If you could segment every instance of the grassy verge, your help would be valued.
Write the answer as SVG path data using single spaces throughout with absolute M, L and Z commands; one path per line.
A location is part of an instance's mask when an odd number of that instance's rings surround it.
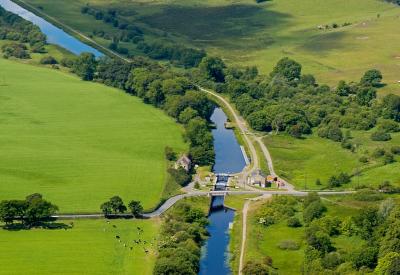
M 73 220 L 74 225 L 72 229 L 47 230 L 43 229 L 38 229 L 15 231 L 0 230 L 0 274 L 121 274 L 151 274 L 154 264 L 156 255 L 157 239 L 160 224 L 159 220 L 111 220 L 110 224 L 104 220 Z M 134 239 L 147 240 L 147 245 L 133 243 Z M 144 230 L 140 236 L 137 231 L 137 225 Z M 70 224 L 71 220 L 67 221 L 59 221 L 61 223 Z M 121 242 L 116 239 L 116 235 L 120 236 Z M 150 253 L 144 253 L 144 246 Z

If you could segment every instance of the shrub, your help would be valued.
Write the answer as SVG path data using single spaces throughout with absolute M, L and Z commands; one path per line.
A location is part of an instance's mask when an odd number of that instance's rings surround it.
M 278 248 L 282 249 L 283 250 L 297 250 L 301 247 L 300 246 L 296 241 L 290 240 L 283 240 L 278 244 Z
M 361 156 L 359 159 L 360 162 L 363 163 L 368 163 L 368 158 L 365 156 Z
M 382 194 L 376 191 L 372 190 L 360 190 L 353 194 L 353 198 L 356 200 L 361 201 L 378 201 L 383 199 L 384 198 Z
M 400 146 L 392 146 L 391 149 L 391 153 L 396 155 L 400 155 Z
M 384 119 L 386 120 L 382 120 L 378 125 L 378 129 L 384 132 L 399 132 L 400 130 L 400 124 L 392 120 Z
M 295 227 L 293 228 L 299 227 L 303 226 L 302 225 L 299 219 L 295 217 L 290 217 L 287 222 L 287 226 L 290 227 Z
M 395 160 L 393 154 L 386 152 L 383 158 L 383 164 L 385 165 L 390 164 L 394 162 L 395 162 Z
M 306 207 L 303 213 L 303 218 L 305 223 L 309 223 L 313 220 L 322 216 L 322 214 L 326 211 L 326 207 L 319 201 L 314 201 L 316 202 L 312 202 L 307 208 Z
M 336 252 L 332 252 L 327 254 L 326 254 L 322 261 L 322 263 L 323 267 L 329 269 L 333 270 L 334 269 L 342 263 L 343 263 L 343 260 L 340 254 Z
M 381 130 L 377 130 L 376 132 L 372 133 L 370 137 L 372 139 L 370 140 L 377 141 L 387 141 L 391 139 L 391 135 L 390 134 L 385 132 Z
M 385 155 L 385 150 L 382 148 L 376 148 L 372 154 L 372 156 L 375 158 L 377 158 L 381 157 Z
M 165 156 L 167 160 L 171 161 L 175 161 L 176 159 L 176 154 L 171 147 L 167 146 L 166 146 L 164 150 L 165 152 Z
M 54 57 L 50 56 L 46 56 L 44 57 L 40 60 L 41 65 L 42 64 L 49 65 L 58 64 L 57 60 Z

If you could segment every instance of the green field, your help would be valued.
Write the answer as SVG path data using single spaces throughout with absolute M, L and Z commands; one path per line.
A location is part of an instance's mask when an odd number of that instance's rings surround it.
M 273 258 L 273 267 L 277 269 L 278 274 L 301 274 L 301 270 L 304 262 L 305 237 L 305 227 L 293 228 L 288 227 L 285 220 L 267 227 L 258 223 L 257 216 L 263 206 L 263 202 L 258 202 L 253 204 L 248 213 L 248 230 L 245 257 L 245 261 L 252 260 L 260 260 L 267 255 Z M 343 219 L 350 216 L 354 216 L 358 213 L 358 209 L 348 205 L 346 200 L 343 205 L 339 205 L 334 201 L 322 201 L 328 208 L 326 215 L 334 216 Z M 343 235 L 331 238 L 338 251 L 350 253 L 361 246 L 364 242 L 357 236 L 350 237 Z M 279 243 L 286 240 L 292 240 L 302 245 L 299 250 L 283 250 L 278 247 Z M 299 203 L 296 215 L 301 221 L 302 213 L 302 208 Z M 348 201 L 351 202 L 354 200 L 347 196 Z M 347 197 L 340 197 L 342 199 Z
M 355 187 L 358 185 L 377 186 L 384 181 L 388 179 L 392 184 L 400 186 L 400 160 L 397 156 L 397 162 L 383 166 L 378 159 L 377 161 L 372 160 L 366 164 L 359 162 L 359 157 L 371 154 L 375 148 L 385 148 L 389 151 L 391 146 L 399 144 L 400 140 L 400 134 L 392 134 L 392 140 L 385 142 L 376 142 L 369 140 L 370 132 L 358 132 L 354 131 L 352 142 L 359 145 L 357 150 L 354 154 L 348 150 L 342 148 L 340 144 L 314 135 L 305 137 L 304 139 L 298 139 L 285 135 L 275 135 L 267 136 L 264 140 L 272 155 L 276 172 L 283 177 L 287 179 L 299 189 L 320 189 L 326 187 L 327 180 L 332 176 L 344 172 L 351 174 L 355 174 L 360 171 L 359 177 L 353 177 L 352 183 L 342 188 Z M 316 179 L 321 179 L 322 185 L 316 185 Z
M 349 0 L 345 2 L 338 0 L 323 1 L 315 0 L 296 1 L 290 0 L 269 1 L 258 5 L 254 0 L 227 1 L 223 0 L 174 0 L 170 1 L 152 0 L 131 1 L 127 0 L 73 0 L 69 1 L 57 0 L 24 0 L 26 2 L 42 8 L 44 12 L 89 35 L 94 30 L 104 30 L 112 34 L 113 27 L 91 17 L 80 13 L 81 7 L 88 3 L 92 6 L 104 9 L 112 8 L 122 13 L 121 19 L 145 29 L 145 41 L 164 39 L 168 41 L 206 49 L 209 54 L 221 56 L 230 64 L 257 65 L 263 74 L 270 72 L 274 64 L 284 56 L 289 56 L 304 65 L 305 71 L 315 74 L 320 82 L 334 85 L 341 79 L 357 81 L 364 71 L 372 67 L 382 70 L 385 77 L 384 82 L 388 84 L 382 91 L 387 92 L 399 92 L 400 52 L 396 45 L 400 45 L 400 37 L 396 34 L 398 30 L 400 7 L 377 0 Z M 338 28 L 319 31 L 318 26 L 335 24 L 339 24 Z M 95 36 L 96 41 L 105 46 L 111 42 Z M 124 43 L 124 47 L 134 49 L 134 45 Z M 351 23 L 351 26 L 342 27 L 343 23 Z
M 39 229 L 16 231 L 9 231 L 0 229 L 0 274 L 30 274 L 34 275 L 59 274 L 151 274 L 155 259 L 156 238 L 159 230 L 159 220 L 111 220 L 109 225 L 105 220 L 73 220 L 74 225 L 72 229 L 47 230 Z M 147 240 L 148 245 L 138 244 L 133 245 L 132 241 L 138 239 Z M 137 226 L 141 227 L 144 232 L 139 236 Z M 58 221 L 69 225 L 71 220 L 66 221 Z M 120 236 L 121 243 L 116 239 L 116 235 Z M 144 247 L 148 250 L 148 254 L 144 252 Z
M 0 59 L 0 68 L 8 68 L 0 70 L 0 199 L 21 199 L 29 194 L 37 192 L 42 193 L 44 197 L 60 207 L 60 212 L 88 212 L 99 211 L 99 205 L 114 195 L 120 195 L 126 201 L 133 199 L 140 200 L 147 209 L 155 206 L 161 198 L 166 178 L 166 163 L 164 155 L 164 146 L 170 146 L 179 151 L 187 149 L 182 138 L 182 129 L 161 111 L 142 103 L 138 98 L 127 95 L 121 91 L 98 84 L 81 81 L 73 75 L 50 69 Z

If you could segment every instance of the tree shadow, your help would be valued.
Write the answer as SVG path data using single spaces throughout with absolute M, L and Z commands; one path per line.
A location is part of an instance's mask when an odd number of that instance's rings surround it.
M 15 231 L 28 230 L 36 228 L 39 228 L 49 230 L 67 230 L 72 228 L 73 226 L 72 225 L 68 225 L 64 223 L 54 222 L 49 222 L 45 221 L 47 222 L 40 222 L 32 226 L 27 226 L 27 225 L 23 223 L 19 223 L 7 224 L 2 226 L 3 229 L 9 231 Z
M 224 40 L 231 41 L 238 45 L 238 39 L 242 39 L 245 44 L 249 47 L 258 43 L 267 44 L 275 42 L 268 34 L 269 30 L 277 28 L 286 23 L 291 16 L 287 14 L 269 10 L 262 6 L 247 4 L 234 4 L 223 6 L 194 6 L 170 5 L 162 5 L 154 6 L 154 10 L 159 10 L 159 12 L 153 14 L 140 17 L 138 19 L 149 26 L 153 28 L 165 31 L 179 36 L 183 36 L 191 41 L 210 44 L 217 46 Z M 261 34 L 256 39 L 255 34 Z

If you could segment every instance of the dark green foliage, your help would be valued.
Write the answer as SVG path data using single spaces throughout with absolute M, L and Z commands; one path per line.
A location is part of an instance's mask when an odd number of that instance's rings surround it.
M 142 206 L 140 201 L 137 201 L 133 200 L 129 202 L 128 207 L 130 211 L 134 217 L 139 217 L 141 214 L 143 210 L 143 206 Z
M 375 69 L 371 69 L 371 70 L 366 71 L 360 82 L 363 85 L 371 86 L 375 87 L 379 87 L 381 84 L 382 78 L 383 78 L 381 73 L 380 71 Z
M 308 227 L 306 230 L 306 238 L 307 244 L 313 248 L 321 253 L 321 255 L 325 255 L 327 253 L 334 251 L 335 249 L 328 234 L 325 233 L 319 230 L 318 228 L 314 227 Z
M 13 57 L 21 59 L 29 59 L 30 57 L 30 55 L 27 48 L 24 44 L 20 43 L 8 43 L 10 44 L 5 44 L 1 47 L 3 54 L 4 57 L 6 58 Z
M 298 63 L 297 62 L 286 57 L 279 61 L 271 73 L 271 77 L 277 76 L 281 76 L 288 80 L 289 81 L 299 80 L 300 79 L 302 66 Z
M 400 146 L 392 146 L 391 149 L 391 153 L 396 155 L 400 155 Z
M 320 127 L 318 131 L 318 135 L 321 137 L 330 139 L 334 141 L 338 142 L 342 141 L 343 137 L 343 134 L 340 128 L 336 124 L 332 123 L 328 124 L 328 125 Z
M 369 106 L 371 105 L 371 101 L 376 98 L 376 91 L 374 88 L 368 87 L 361 87 L 358 91 L 356 95 L 356 102 L 360 105 L 365 106 Z
M 172 168 L 168 169 L 168 172 L 176 183 L 181 186 L 186 186 L 191 180 L 191 176 L 186 170 L 181 167 L 177 169 Z
M 58 62 L 54 57 L 50 56 L 46 56 L 44 57 L 40 60 L 40 62 L 41 64 L 50 65 L 58 64 Z
M 200 248 L 204 241 L 207 233 L 205 229 L 207 222 L 206 214 L 202 210 L 195 208 L 188 204 L 184 203 L 180 203 L 166 215 L 164 223 L 162 227 L 162 239 L 159 245 L 159 252 L 153 273 L 158 275 L 175 274 L 197 274 L 199 270 L 200 252 Z
M 294 217 L 290 217 L 287 222 L 287 226 L 290 227 L 295 227 L 293 228 L 299 227 L 303 226 L 302 225 L 301 221 L 298 218 Z
M 381 121 L 380 121 L 378 125 L 378 131 L 381 131 L 386 133 L 393 132 L 399 132 L 400 130 L 400 124 L 396 122 L 391 120 L 386 119 Z
M 390 95 L 385 96 L 382 101 L 382 113 L 383 117 L 390 119 L 392 119 L 398 122 L 400 122 L 400 96 L 392 94 L 388 94 Z
M 372 139 L 370 140 L 377 141 L 389 141 L 391 139 L 391 135 L 388 133 L 381 130 L 379 130 L 377 131 L 372 133 L 370 137 Z
M 73 72 L 77 74 L 82 80 L 88 81 L 93 80 L 94 76 L 96 70 L 97 62 L 94 55 L 91 53 L 83 53 L 79 55 L 79 56 L 74 62 L 72 68 Z
M 5 200 L 0 203 L 0 221 L 4 222 L 8 225 L 12 224 L 16 220 L 21 220 L 26 227 L 30 228 L 34 226 L 39 225 L 43 222 L 48 221 L 58 210 L 57 206 L 43 199 L 41 194 L 36 193 L 31 195 L 27 196 L 25 200 Z
M 17 41 L 23 43 L 27 43 L 31 46 L 37 45 L 36 47 L 40 48 L 46 44 L 46 36 L 40 31 L 39 27 L 17 15 L 7 11 L 2 7 L 0 7 L 0 40 L 10 40 Z
M 372 237 L 373 232 L 375 228 L 379 223 L 378 209 L 373 207 L 366 207 L 361 210 L 359 215 L 355 216 L 353 219 L 353 221 L 357 229 L 358 234 L 364 239 L 367 240 Z
M 343 184 L 347 184 L 351 182 L 351 177 L 346 173 L 342 172 L 337 176 L 331 176 L 328 180 L 328 187 L 330 188 L 339 187 L 343 185 Z
M 273 224 L 283 219 L 289 218 L 294 216 L 296 212 L 296 207 L 297 201 L 295 198 L 287 196 L 276 196 L 271 200 L 267 203 L 264 206 L 259 217 L 259 223 L 264 224 L 262 225 L 268 226 Z
M 333 270 L 343 262 L 343 260 L 340 254 L 336 252 L 333 252 L 326 254 L 322 261 L 322 264 L 324 268 Z
M 201 71 L 205 77 L 206 78 L 216 82 L 224 82 L 225 80 L 225 75 L 224 70 L 226 66 L 223 61 L 219 58 L 213 57 L 204 57 L 201 62 L 199 66 L 199 67 Z
M 360 190 L 353 194 L 353 198 L 356 200 L 361 201 L 378 201 L 383 199 L 384 198 L 383 195 L 376 191 L 366 189 L 368 190 Z
M 122 200 L 119 196 L 115 196 L 111 198 L 106 202 L 101 205 L 100 208 L 105 215 L 118 214 L 120 214 L 126 212 L 127 209 Z
M 266 275 L 270 274 L 269 270 L 269 266 L 263 263 L 251 261 L 248 261 L 244 266 L 242 272 L 245 275 Z
M 166 159 L 170 161 L 175 161 L 177 158 L 176 154 L 172 148 L 167 146 L 164 150 Z
M 326 208 L 320 201 L 317 201 L 313 202 L 306 207 L 303 212 L 303 219 L 305 223 L 310 223 L 315 219 L 320 218 L 326 210 Z
M 378 257 L 378 249 L 375 247 L 364 247 L 358 251 L 355 252 L 352 256 L 352 262 L 354 267 L 358 269 L 362 267 L 366 267 L 373 268 L 376 266 Z

